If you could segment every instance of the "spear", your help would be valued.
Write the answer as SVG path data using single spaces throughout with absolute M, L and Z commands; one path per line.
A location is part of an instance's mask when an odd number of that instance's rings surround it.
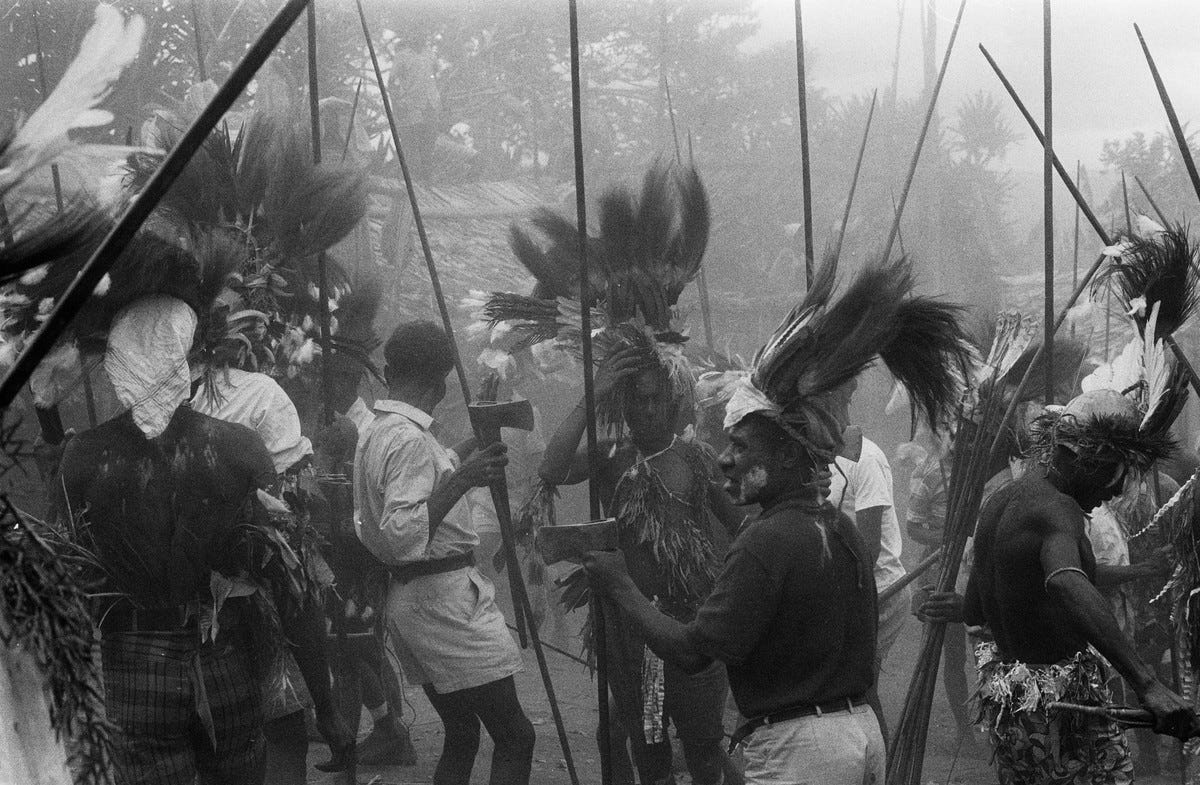
M 471 393 L 454 336 L 454 329 L 421 214 L 412 178 L 403 151 L 396 121 L 361 0 L 356 0 L 356 7 L 376 79 L 398 162 L 401 170 L 430 279 L 445 331 L 450 341 L 454 365 L 460 384 L 464 403 L 470 405 Z M 534 617 L 531 604 L 516 555 L 511 534 L 512 526 L 506 486 L 503 482 L 492 485 L 491 491 L 500 525 L 504 555 L 508 566 L 510 587 L 513 594 L 514 618 L 524 646 L 525 629 Z M 545 655 L 537 631 L 529 625 L 528 631 L 555 724 L 571 784 L 578 785 L 578 778 Z M 486 443 L 477 424 L 473 422 L 477 439 L 482 443 Z
M 1111 244 L 1109 235 L 1056 156 L 1053 156 L 1054 167 L 1082 213 L 1106 247 Z M 1044 144 L 1044 137 L 1036 122 L 997 63 L 985 47 L 979 44 L 981 51 L 1038 140 Z M 1056 332 L 1065 320 L 1069 311 L 1075 304 L 1102 265 L 1106 257 L 1101 253 L 1079 282 L 1073 293 L 1055 319 L 1051 332 Z M 1020 400 L 1020 395 L 1028 383 L 1033 368 L 1043 353 L 1044 343 L 1037 348 L 1032 360 L 1015 390 L 1002 422 L 1006 424 L 1010 422 Z M 1190 365 L 1173 338 L 1168 338 L 1167 342 L 1183 366 L 1189 370 L 1193 388 L 1200 394 L 1200 379 L 1190 369 Z M 994 460 L 1000 448 L 1004 435 L 1002 430 L 993 441 L 989 460 Z
M 1134 28 L 1151 72 L 1156 87 L 1168 118 L 1171 128 L 1190 179 L 1197 196 L 1200 197 L 1200 174 L 1193 159 L 1188 142 L 1172 102 L 1166 90 L 1164 83 L 1139 26 L 1135 23 Z
M 347 155 L 353 131 L 357 108 L 361 92 L 363 80 L 360 77 L 352 103 L 345 141 L 341 155 L 341 161 L 344 162 Z
M 43 102 L 49 96 L 44 61 L 44 56 L 40 34 L 40 25 L 38 19 L 37 7 L 35 3 L 32 7 L 32 19 L 37 56 L 37 61 L 41 95 Z M 55 162 L 50 166 L 57 208 L 60 212 L 64 209 L 64 204 L 59 167 Z
M 1133 232 L 1129 199 L 1128 195 L 1126 177 L 1123 169 L 1121 172 L 1121 180 L 1124 211 L 1127 229 L 1127 233 L 1132 234 Z
M 328 270 L 325 252 L 320 252 L 317 257 L 320 336 L 320 345 L 323 358 L 321 376 L 322 400 L 324 424 L 331 425 L 334 419 L 332 378 L 329 371 L 330 366 L 329 359 L 332 355 L 329 302 Z M 318 89 L 316 18 L 315 0 L 310 0 L 307 6 L 307 58 L 308 92 L 313 161 L 315 165 L 320 165 L 322 157 L 322 139 Z
M 934 85 L 923 123 L 910 164 L 907 176 L 898 204 L 882 257 L 888 259 L 900 228 L 900 223 L 911 186 L 914 179 L 921 152 L 935 111 L 937 100 L 945 75 L 966 4 L 966 0 L 961 1 L 938 75 Z
M 333 383 L 330 371 L 330 360 L 332 356 L 327 259 L 324 250 L 317 254 L 320 343 L 322 355 L 321 376 L 323 419 L 326 426 L 333 424 L 335 414 L 333 407 Z M 322 145 L 318 85 L 316 0 L 308 0 L 306 12 L 307 74 L 313 162 L 318 167 L 321 163 Z M 351 785 L 357 784 L 357 764 L 356 743 L 352 740 L 347 750 L 331 750 L 331 765 L 335 763 L 345 767 L 347 782 Z M 348 657 L 345 609 L 342 605 L 331 614 L 338 656 L 344 660 Z M 333 673 L 336 686 L 346 690 L 344 668 L 334 668 Z
M 851 211 L 852 204 L 865 152 L 877 99 L 877 90 L 874 90 L 852 177 L 849 193 L 847 197 L 841 225 L 839 229 L 832 254 L 832 261 L 835 270 L 841 251 Z
M 591 520 L 599 520 L 601 516 L 598 479 L 596 472 L 598 464 L 598 445 L 596 423 L 596 409 L 592 371 L 591 296 L 589 277 L 584 161 L 582 135 L 582 105 L 577 1 L 568 0 L 572 105 L 574 171 L 575 180 L 578 246 L 580 273 L 581 333 L 589 490 L 589 512 Z M 593 588 L 589 607 L 596 658 L 596 680 L 599 726 L 600 785 L 612 785 L 612 743 L 609 710 L 609 675 L 605 602 Z M 691 150 L 691 138 L 689 133 L 689 154 Z
M 1054 225 L 1053 202 L 1053 168 L 1054 156 L 1052 138 L 1053 120 L 1052 103 L 1052 45 L 1050 0 L 1043 0 L 1043 86 L 1044 110 L 1043 175 L 1044 269 L 1044 340 L 1043 344 L 1045 356 L 1045 404 L 1050 405 L 1054 403 L 1054 334 L 1051 327 L 1055 315 L 1054 306 Z
M 812 216 L 811 165 L 809 143 L 809 133 L 806 92 L 805 55 L 804 48 L 801 0 L 795 0 L 794 5 L 796 40 L 798 83 L 798 97 L 801 147 L 802 183 L 805 266 L 806 287 L 811 288 L 814 277 L 814 258 Z
M 137 198 L 133 200 L 66 290 L 42 325 L 0 383 L 0 410 L 10 405 L 42 359 L 49 352 L 78 311 L 154 209 L 193 155 L 281 40 L 305 6 L 307 0 L 287 0 L 238 64 L 210 102 L 191 125 Z
M 1154 211 L 1161 225 L 1165 227 L 1168 225 L 1166 217 L 1153 198 L 1146 187 L 1137 175 L 1134 175 L 1135 182 Z
M 199 19 L 197 8 L 196 0 L 191 0 L 190 6 L 193 35 L 197 56 L 197 72 L 201 82 L 206 81 L 207 79 Z
M 1076 287 L 1078 283 L 1079 242 L 1080 220 L 1080 209 L 1077 203 L 1075 209 L 1074 226 L 1072 288 Z M 1080 182 L 1081 168 L 1081 162 L 1077 160 L 1075 183 L 1077 190 Z M 1075 335 L 1075 326 L 1072 322 L 1071 329 L 1071 335 L 1073 339 Z
M 706 344 L 711 354 L 715 349 L 712 326 L 711 307 L 705 269 L 702 263 L 698 270 L 697 283 L 703 328 L 705 332 Z M 663 80 L 675 151 L 676 163 L 681 165 L 681 153 L 669 83 L 664 71 Z M 692 155 L 691 138 L 689 133 L 689 163 L 694 166 Z

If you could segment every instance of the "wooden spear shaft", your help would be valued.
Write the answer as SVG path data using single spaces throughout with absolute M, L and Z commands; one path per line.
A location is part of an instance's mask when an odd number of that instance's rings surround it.
M 934 85 L 917 143 L 910 162 L 909 168 L 882 256 L 884 260 L 888 260 L 900 229 L 900 223 L 912 183 L 914 179 L 921 153 L 936 107 L 937 99 L 946 74 L 950 58 L 965 8 L 966 0 L 961 1 L 938 75 Z
M 1121 170 L 1121 179 L 1124 213 L 1128 235 L 1134 232 L 1133 231 L 1130 205 L 1125 172 Z
M 35 38 L 38 70 L 42 101 L 48 98 L 49 94 L 44 61 L 44 56 L 40 34 L 40 26 L 36 3 L 32 8 L 32 20 Z M 57 208 L 60 213 L 64 208 L 64 203 L 59 166 L 55 163 L 51 163 L 51 172 Z
M 1043 176 L 1044 270 L 1044 323 L 1045 385 L 1044 393 L 1046 406 L 1054 403 L 1054 332 L 1052 328 L 1055 315 L 1054 304 L 1054 219 L 1053 200 L 1054 156 L 1052 138 L 1053 123 L 1052 78 L 1052 37 L 1050 0 L 1043 0 L 1043 88 L 1044 107 Z
M 811 288 L 814 278 L 814 250 L 812 216 L 811 163 L 809 141 L 809 128 L 807 108 L 805 59 L 801 0 L 794 0 L 798 83 L 798 99 L 801 149 L 802 186 L 805 268 L 806 287 Z
M 1160 223 L 1164 228 L 1168 226 L 1168 221 L 1165 215 L 1149 192 L 1144 184 L 1137 175 L 1134 175 L 1135 182 L 1154 211 Z
M 333 407 L 333 385 L 329 362 L 332 356 L 331 327 L 329 303 L 328 268 L 326 254 L 322 251 L 317 255 L 318 277 L 318 310 L 320 327 L 322 408 L 324 424 L 328 426 L 334 421 L 335 413 Z M 320 165 L 322 157 L 322 140 L 317 63 L 317 30 L 315 0 L 310 0 L 307 6 L 307 57 L 308 93 L 313 159 L 315 165 Z
M 506 484 L 502 481 L 491 486 L 493 500 L 500 523 L 503 550 L 508 567 L 510 588 L 513 594 L 514 618 L 524 647 L 527 628 L 549 703 L 571 784 L 578 785 L 578 778 L 548 665 L 540 639 L 531 625 L 534 618 L 530 599 L 520 569 L 511 536 L 512 526 Z M 372 64 L 396 154 L 401 170 L 430 279 L 444 327 L 451 346 L 453 361 L 460 384 L 464 403 L 471 404 L 471 393 L 454 335 L 454 329 L 421 214 L 411 174 L 405 159 L 396 121 L 361 0 L 356 0 L 356 7 Z M 476 439 L 485 444 L 485 435 L 473 421 Z
M 1073 252 L 1072 267 L 1072 288 L 1077 287 L 1078 283 L 1079 244 L 1080 222 L 1080 208 L 1076 203 L 1074 218 Z M 1081 162 L 1077 159 L 1077 164 L 1075 178 L 1075 184 L 1077 190 L 1079 186 L 1081 171 Z M 1075 323 L 1071 324 L 1071 337 L 1075 338 Z
M 341 156 L 340 161 L 344 162 L 347 155 L 354 128 L 356 113 L 359 102 L 363 81 L 361 77 L 357 85 L 352 105 L 346 133 L 346 137 Z
M 1156 88 L 1164 107 L 1171 128 L 1195 192 L 1200 199 L 1200 174 L 1193 159 L 1187 140 L 1177 114 L 1158 69 L 1145 40 L 1139 26 L 1135 23 L 1134 28 L 1152 75 Z
M 873 94 L 853 173 L 849 191 L 846 201 L 841 224 L 839 228 L 832 253 L 832 264 L 836 270 L 851 213 L 851 209 L 864 157 L 877 99 L 877 89 Z
M 199 17 L 196 0 L 191 0 L 190 7 L 193 35 L 197 56 L 197 73 L 201 82 L 207 80 L 202 38 L 199 22 Z
M 589 515 L 592 520 L 599 520 L 601 516 L 598 477 L 598 446 L 592 360 L 593 354 L 590 313 L 592 297 L 589 278 L 584 161 L 582 134 L 582 98 L 577 0 L 568 0 L 574 167 L 580 283 L 581 333 L 589 489 Z M 612 744 L 609 711 L 609 676 L 605 603 L 593 586 L 591 591 L 590 612 L 596 661 L 596 680 L 599 726 L 599 746 L 601 785 L 612 785 Z
M 78 311 L 154 209 L 216 124 L 233 103 L 303 10 L 307 0 L 288 0 L 256 40 L 209 103 L 187 130 L 139 195 L 128 207 L 58 301 L 55 307 L 0 383 L 0 409 L 10 405 L 41 360 L 50 350 Z

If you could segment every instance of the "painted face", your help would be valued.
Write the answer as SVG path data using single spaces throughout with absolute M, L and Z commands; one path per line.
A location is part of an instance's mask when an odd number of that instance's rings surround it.
M 777 450 L 771 449 L 764 437 L 749 424 L 739 424 L 729 430 L 729 444 L 717 461 L 726 479 L 723 488 L 734 503 L 739 505 L 762 504 L 770 501 L 780 494 L 787 482 L 788 470 L 783 465 Z

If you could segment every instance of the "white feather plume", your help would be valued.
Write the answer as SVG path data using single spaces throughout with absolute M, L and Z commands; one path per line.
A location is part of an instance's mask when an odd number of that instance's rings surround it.
M 1144 332 L 1143 359 L 1143 377 L 1146 383 L 1146 411 L 1141 424 L 1143 428 L 1151 421 L 1159 406 L 1168 403 L 1174 375 L 1174 358 L 1167 350 L 1163 341 L 1157 340 L 1155 335 L 1160 303 L 1155 302 Z
M 101 126 L 113 121 L 112 113 L 97 107 L 109 94 L 122 72 L 138 55 L 146 25 L 139 15 L 127 19 L 113 6 L 102 3 L 96 6 L 94 23 L 83 39 L 78 53 L 51 94 L 16 132 L 12 141 L 0 160 L 0 194 L 7 192 L 38 168 L 48 163 L 71 145 L 68 134 L 71 129 Z

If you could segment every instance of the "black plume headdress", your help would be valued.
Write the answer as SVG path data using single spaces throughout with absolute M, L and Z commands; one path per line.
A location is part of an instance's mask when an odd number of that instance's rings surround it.
M 840 446 L 841 427 L 833 415 L 831 394 L 860 374 L 879 357 L 908 390 L 917 412 L 924 416 L 934 430 L 944 423 L 961 396 L 971 357 L 970 340 L 959 322 L 961 308 L 936 299 L 912 295 L 912 271 L 906 259 L 897 262 L 874 264 L 861 271 L 836 301 L 829 303 L 835 286 L 832 264 L 823 265 L 805 299 L 791 311 L 757 355 L 750 376 L 732 392 L 726 415 L 725 427 L 731 427 L 750 414 L 760 413 L 774 420 L 819 460 L 830 463 Z

